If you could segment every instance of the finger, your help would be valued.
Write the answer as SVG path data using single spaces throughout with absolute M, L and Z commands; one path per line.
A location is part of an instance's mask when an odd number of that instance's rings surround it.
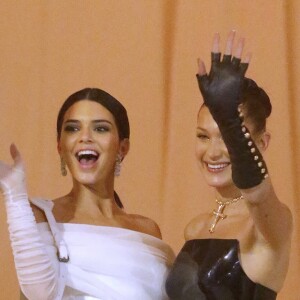
M 233 57 L 232 61 L 232 65 L 236 68 L 238 68 L 240 65 L 241 59 L 236 57 Z
M 220 37 L 219 33 L 215 33 L 213 40 L 212 51 L 212 53 L 219 53 L 220 51 Z
M 209 82 L 208 75 L 206 74 L 200 76 L 198 73 L 197 75 L 196 75 L 199 88 L 203 97 L 204 97 L 205 93 L 205 92 L 207 89 Z
M 227 63 L 231 62 L 231 60 L 232 56 L 230 55 L 228 55 L 224 54 L 223 57 L 222 61 L 223 63 Z
M 235 30 L 231 30 L 229 34 L 227 39 L 226 46 L 224 54 L 226 55 L 230 55 L 232 54 L 232 50 L 235 36 Z
M 204 62 L 200 59 L 198 59 L 198 74 L 201 76 L 206 74 L 207 72 L 206 73 L 206 68 Z
M 217 69 L 220 62 L 221 57 L 221 53 L 220 52 L 218 53 L 211 53 L 211 68 L 209 76 L 211 78 Z
M 247 70 L 252 57 L 252 53 L 249 52 L 242 61 L 240 65 L 240 71 L 242 75 L 245 75 Z
M 2 161 L 0 161 L 0 176 L 1 178 L 1 173 L 6 172 L 8 170 L 10 170 L 10 166 L 9 166 L 5 163 Z
M 245 40 L 244 38 L 240 38 L 238 42 L 238 43 L 237 47 L 235 51 L 235 55 L 234 56 L 239 59 L 241 59 L 243 50 L 244 48 Z
M 250 52 L 248 52 L 245 57 L 245 58 L 242 59 L 242 63 L 246 63 L 249 64 L 251 60 L 252 56 L 252 53 Z
M 10 149 L 11 157 L 13 158 L 14 162 L 14 166 L 17 167 L 23 167 L 23 163 L 21 155 L 17 148 L 15 144 L 11 144 Z
M 216 64 L 220 62 L 221 57 L 221 53 L 220 52 L 216 53 L 212 52 L 211 55 L 211 60 L 212 64 Z
M 245 75 L 249 65 L 248 63 L 241 63 L 240 65 L 239 72 L 240 70 L 240 74 L 242 74 L 244 76 Z

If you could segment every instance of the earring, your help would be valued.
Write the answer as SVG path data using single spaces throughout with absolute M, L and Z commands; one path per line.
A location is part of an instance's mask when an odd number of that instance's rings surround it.
M 115 168 L 114 173 L 115 176 L 120 176 L 121 171 L 121 167 L 122 157 L 119 153 L 116 158 Z
M 63 158 L 61 156 L 60 158 L 61 166 L 60 170 L 61 168 L 61 174 L 62 176 L 66 176 L 67 174 L 66 164 Z

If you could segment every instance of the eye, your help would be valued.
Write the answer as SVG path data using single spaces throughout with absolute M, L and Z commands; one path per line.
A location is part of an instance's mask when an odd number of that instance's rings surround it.
M 96 126 L 94 129 L 95 131 L 100 132 L 108 132 L 110 130 L 109 126 L 103 125 L 98 125 L 100 126 Z
M 209 138 L 207 135 L 199 133 L 196 134 L 198 135 L 196 135 L 198 139 L 205 141 L 210 139 Z
M 64 131 L 69 132 L 74 132 L 79 130 L 80 128 L 78 126 L 72 125 L 67 125 L 64 127 Z

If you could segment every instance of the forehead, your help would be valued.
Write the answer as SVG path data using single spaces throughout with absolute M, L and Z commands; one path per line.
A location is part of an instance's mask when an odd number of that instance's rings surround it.
M 114 118 L 110 111 L 107 109 L 102 105 L 94 101 L 86 100 L 82 100 L 75 103 L 70 107 L 69 107 L 64 116 L 64 120 L 71 119 L 93 119 L 91 120 L 99 119 L 103 119 L 108 120 L 112 122 L 114 122 Z
M 217 123 L 216 123 L 211 114 L 206 106 L 202 106 L 199 111 L 197 119 L 197 127 L 200 128 L 207 130 L 213 130 L 218 132 L 219 130 Z
M 219 129 L 217 124 L 213 118 L 209 110 L 206 106 L 202 106 L 199 111 L 197 119 L 197 127 L 200 128 L 204 129 L 208 131 L 214 131 L 218 133 L 219 133 Z M 245 125 L 252 135 L 253 135 L 254 131 L 254 125 L 249 118 L 245 118 L 244 123 L 246 124 Z

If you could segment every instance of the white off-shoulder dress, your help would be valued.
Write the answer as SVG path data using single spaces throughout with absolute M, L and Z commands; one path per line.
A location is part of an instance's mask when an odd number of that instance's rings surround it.
M 43 209 L 49 222 L 37 223 L 39 242 L 46 254 L 44 258 L 54 271 L 53 276 L 45 275 L 45 279 L 30 277 L 34 288 L 30 286 L 31 282 L 24 280 L 20 284 L 22 291 L 29 300 L 43 299 L 64 300 L 158 300 L 168 299 L 165 290 L 165 281 L 174 258 L 174 254 L 171 248 L 163 241 L 150 235 L 123 228 L 67 223 L 57 223 L 52 213 L 53 204 L 51 200 L 33 199 L 34 204 Z M 36 274 L 43 267 L 41 259 L 36 265 L 31 254 L 30 263 L 26 260 L 26 255 L 21 253 L 21 257 L 17 257 L 18 263 L 15 268 L 23 268 L 22 278 L 26 278 L 26 274 L 30 275 L 32 268 Z M 43 298 L 42 293 L 46 295 L 49 289 L 53 290 L 55 285 L 55 292 Z M 18 251 L 14 251 L 14 256 L 18 255 Z M 37 291 L 40 285 L 41 290 Z M 37 284 L 40 280 L 41 285 Z

